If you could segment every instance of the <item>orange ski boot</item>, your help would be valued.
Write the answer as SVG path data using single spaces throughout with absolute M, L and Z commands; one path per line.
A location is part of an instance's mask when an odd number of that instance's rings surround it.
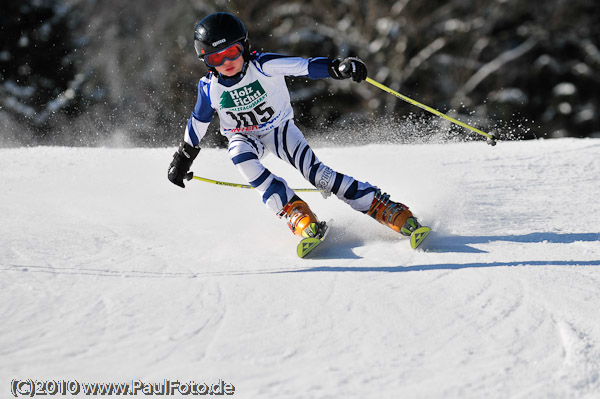
M 412 232 L 421 226 L 406 205 L 390 200 L 389 195 L 377 190 L 370 208 L 366 213 L 380 223 L 405 236 L 410 236 Z
M 290 201 L 285 205 L 283 209 L 278 215 L 280 218 L 284 217 L 287 221 L 289 227 L 294 234 L 305 238 L 318 236 L 320 227 L 318 219 L 313 213 L 305 202 L 296 195 L 294 195 Z

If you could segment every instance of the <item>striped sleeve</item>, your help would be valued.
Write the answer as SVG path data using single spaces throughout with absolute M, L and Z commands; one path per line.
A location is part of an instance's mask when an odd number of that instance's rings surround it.
M 257 53 L 254 61 L 260 71 L 267 76 L 276 76 L 280 75 L 289 76 L 307 77 L 311 79 L 321 79 L 330 77 L 328 68 L 332 60 L 324 57 L 308 58 L 293 56 L 288 56 L 272 53 Z
M 196 104 L 187 124 L 184 137 L 184 141 L 190 145 L 197 146 L 205 135 L 213 118 L 214 112 L 209 96 L 211 82 L 209 74 L 201 79 L 198 85 L 198 94 Z

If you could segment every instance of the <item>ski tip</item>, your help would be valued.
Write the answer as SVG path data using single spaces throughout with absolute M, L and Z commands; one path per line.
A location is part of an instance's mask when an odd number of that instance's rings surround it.
M 422 226 L 414 231 L 411 235 L 410 238 L 410 242 L 411 246 L 413 249 L 417 249 L 422 243 L 429 234 L 431 232 L 431 228 L 430 228 L 426 226 Z
M 298 244 L 297 249 L 297 255 L 301 258 L 303 258 L 307 255 L 314 249 L 322 242 L 321 239 L 315 238 L 305 238 Z
M 305 238 L 301 240 L 297 247 L 297 254 L 300 258 L 304 258 L 325 240 L 329 231 L 331 225 L 332 219 L 327 222 L 323 221 L 319 223 L 319 231 L 316 237 L 311 237 Z

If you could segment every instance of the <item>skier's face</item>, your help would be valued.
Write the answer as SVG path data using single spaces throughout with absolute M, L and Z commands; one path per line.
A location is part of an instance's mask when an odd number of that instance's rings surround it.
M 215 67 L 217 71 L 222 75 L 227 76 L 232 76 L 242 71 L 244 61 L 243 57 L 238 57 L 237 59 L 233 60 L 226 59 L 223 65 Z

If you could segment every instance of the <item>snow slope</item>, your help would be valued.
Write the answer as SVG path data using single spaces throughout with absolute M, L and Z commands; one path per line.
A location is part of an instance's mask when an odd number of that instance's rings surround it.
M 310 193 L 302 195 L 321 218 L 335 219 L 329 242 L 312 260 L 295 257 L 296 240 L 283 222 L 269 213 L 252 190 L 234 189 L 193 181 L 183 190 L 169 183 L 165 173 L 174 149 L 40 148 L 0 149 L 0 397 L 9 397 L 11 379 L 69 380 L 107 382 L 186 380 L 211 383 L 221 379 L 234 385 L 237 398 L 599 398 L 600 390 L 600 140 L 560 139 L 522 142 L 503 142 L 492 148 L 481 142 L 445 144 L 319 148 L 317 155 L 335 169 L 372 182 L 411 207 L 421 220 L 435 229 L 422 251 L 411 251 L 408 242 L 337 200 Z M 193 168 L 197 175 L 231 181 L 241 181 L 224 150 L 203 149 Z M 294 188 L 308 186 L 296 171 L 271 157 L 265 161 L 273 172 L 288 179 Z

